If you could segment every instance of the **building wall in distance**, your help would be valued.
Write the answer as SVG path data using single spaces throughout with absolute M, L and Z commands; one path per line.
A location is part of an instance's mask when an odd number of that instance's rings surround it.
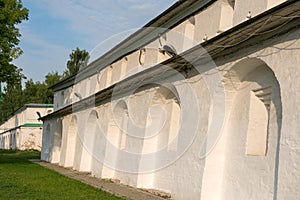
M 12 116 L 5 122 L 0 126 L 0 149 L 17 149 L 21 150 L 34 149 L 41 151 L 42 141 L 42 122 L 38 120 L 39 116 L 37 114 L 38 111 L 42 116 L 49 114 L 53 111 L 52 105 L 48 105 L 42 104 L 43 105 L 33 104 L 27 104 L 15 112 L 13 116 Z

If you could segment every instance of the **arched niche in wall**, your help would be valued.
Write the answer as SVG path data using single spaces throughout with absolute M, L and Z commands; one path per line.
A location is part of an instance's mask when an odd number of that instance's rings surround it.
M 69 91 L 70 95 L 68 99 L 67 105 L 68 103 L 68 105 L 71 104 L 76 100 L 73 99 L 77 97 L 74 95 L 74 89 L 75 85 L 74 85 L 69 88 L 70 93 Z
M 16 134 L 16 148 L 19 149 L 20 149 L 20 133 L 17 129 Z
M 16 149 L 16 132 L 11 132 L 11 138 L 12 136 L 11 145 L 11 149 Z
M 89 147 L 88 149 L 92 156 L 90 164 L 90 170 L 92 175 L 98 177 L 98 178 L 102 178 L 102 174 L 104 163 L 103 163 L 106 151 L 106 146 L 107 140 L 103 125 L 107 123 L 106 121 L 104 122 L 105 119 L 99 117 L 107 114 L 106 113 L 105 107 L 98 107 L 97 110 L 98 111 L 94 110 L 89 114 L 88 126 L 90 127 L 89 129 L 85 129 L 85 132 L 89 130 L 90 132 L 90 138 L 93 138 L 93 142 L 92 140 L 91 143 L 87 144 Z M 100 113 L 103 112 L 105 113 Z
M 55 121 L 55 126 L 53 142 L 52 154 L 52 158 L 51 163 L 58 163 L 60 161 L 60 157 L 62 141 L 62 133 L 63 129 L 62 125 L 62 121 L 60 118 Z
M 198 44 L 199 43 L 194 40 L 195 30 L 195 17 L 193 16 L 186 21 L 185 26 L 184 35 L 183 48 L 183 52 L 189 49 Z
M 86 82 L 85 87 L 85 97 L 87 97 L 91 95 L 91 76 L 89 77 L 84 80 Z
M 62 139 L 61 149 L 60 164 L 61 165 L 65 167 L 72 167 L 74 162 L 75 148 L 77 132 L 77 118 L 76 116 L 72 116 L 68 126 L 67 130 L 63 132 Z
M 112 81 L 112 76 L 113 66 L 111 65 L 109 66 L 108 66 L 103 69 L 97 73 L 97 86 L 96 90 L 99 91 L 110 86 Z
M 126 57 L 122 58 L 121 63 L 121 69 L 120 76 L 120 80 L 124 79 L 126 76 L 126 71 L 127 67 L 128 59 L 129 58 Z
M 84 97 L 85 98 L 86 98 L 88 91 L 89 93 L 88 88 L 88 79 L 83 79 L 85 80 L 81 80 L 79 83 L 80 89 L 79 87 L 79 92 L 83 100 Z
M 71 91 L 72 103 L 79 101 L 84 98 L 84 94 L 82 94 L 82 91 L 85 89 L 82 89 L 82 81 L 80 82 L 78 82 L 74 84 L 72 89 Z
M 129 117 L 128 116 L 128 108 L 126 102 L 123 100 L 119 100 L 113 107 L 111 119 L 110 119 L 108 124 L 106 136 L 107 142 L 106 146 L 107 150 L 105 154 L 104 162 L 106 163 L 107 167 L 104 167 L 102 173 L 102 177 L 107 178 L 114 178 L 123 181 L 119 172 L 118 174 L 116 170 L 123 169 L 122 165 L 126 164 L 126 161 L 122 157 L 118 156 L 120 151 L 126 151 L 127 137 L 127 125 Z
M 97 75 L 92 75 L 94 76 L 90 77 L 89 84 L 90 86 L 89 95 L 95 94 L 97 89 Z
M 51 158 L 51 135 L 50 124 L 47 124 L 45 128 L 43 129 L 42 144 L 42 148 L 41 159 L 45 161 L 48 161 L 49 162 Z M 19 135 L 18 132 L 17 134 Z
M 231 98 L 231 102 L 229 106 L 230 111 L 228 115 L 228 119 L 225 131 L 226 143 L 225 152 L 224 175 L 223 186 L 225 192 L 221 195 L 229 199 L 237 199 L 241 198 L 246 199 L 253 198 L 268 199 L 273 198 L 275 177 L 274 172 L 276 168 L 276 156 L 278 152 L 281 126 L 282 111 L 281 104 L 280 87 L 274 73 L 268 65 L 260 59 L 252 58 L 247 58 L 234 65 L 225 76 L 227 80 L 225 82 L 225 91 L 230 91 L 227 95 Z M 262 176 L 265 187 L 260 186 Z M 250 183 L 252 187 L 248 187 Z M 236 185 L 240 186 L 237 189 Z
M 91 171 L 92 161 L 95 157 L 94 152 L 95 154 L 95 148 L 100 148 L 96 146 L 94 146 L 94 142 L 96 138 L 96 135 L 99 134 L 99 127 L 98 122 L 99 118 L 98 113 L 94 110 L 92 110 L 89 114 L 87 120 L 84 125 L 85 125 L 84 133 L 78 137 L 82 143 L 82 150 L 79 170 L 82 171 L 89 172 Z
M 10 149 L 10 135 L 8 133 L 6 137 L 7 137 L 7 149 Z
M 162 165 L 168 158 L 170 154 L 176 153 L 178 146 L 178 138 L 180 126 L 180 114 L 181 110 L 180 105 L 180 100 L 175 87 L 169 84 L 165 86 L 160 86 L 156 89 L 149 108 L 148 112 L 143 149 L 140 162 L 140 168 L 141 172 L 146 172 L 144 170 L 150 166 L 152 172 L 139 175 L 138 180 L 138 187 L 157 189 L 165 191 L 171 191 L 171 186 L 168 182 L 173 175 L 174 171 L 161 169 Z M 151 154 L 156 155 L 152 157 L 147 156 Z
M 65 102 L 65 91 L 61 91 L 60 94 L 60 96 L 59 107 L 63 107 Z
M 112 75 L 114 68 L 114 66 L 113 65 L 109 65 L 111 66 L 107 67 L 106 71 L 107 70 L 106 74 L 107 73 L 106 84 L 105 88 L 106 86 L 106 88 L 110 86 L 111 84 L 112 86 Z
M 13 136 L 11 132 L 10 132 L 8 136 L 9 136 L 9 149 L 12 149 L 12 144 L 13 146 L 12 142 L 13 144 L 12 140 Z
M 128 113 L 128 109 L 127 105 L 125 101 L 121 100 L 116 105 L 113 110 L 113 114 L 115 119 L 117 122 L 117 126 L 119 127 L 120 137 L 118 141 L 117 146 L 121 150 L 127 149 L 126 148 L 126 139 L 127 135 L 126 135 L 128 119 L 129 119 Z

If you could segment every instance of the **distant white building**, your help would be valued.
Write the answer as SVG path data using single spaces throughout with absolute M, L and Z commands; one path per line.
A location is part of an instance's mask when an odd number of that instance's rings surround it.
M 37 119 L 39 118 L 38 113 L 42 116 L 49 114 L 53 111 L 53 104 L 26 104 L 11 115 L 9 119 L 0 125 L 0 149 L 11 149 L 26 150 L 30 149 L 41 150 L 42 140 L 42 122 Z
M 54 112 L 42 118 L 44 122 L 42 152 L 41 156 L 43 160 L 80 171 L 86 171 L 97 177 L 117 180 L 122 184 L 170 193 L 172 199 L 183 200 L 251 200 L 290 200 L 299 199 L 300 195 L 300 42 L 300 0 L 180 0 L 136 32 L 73 76 L 53 86 L 54 92 Z

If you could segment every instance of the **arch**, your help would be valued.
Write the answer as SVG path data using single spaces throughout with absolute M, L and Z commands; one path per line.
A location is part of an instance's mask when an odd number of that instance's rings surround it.
M 11 133 L 11 149 L 15 150 L 16 148 L 16 132 L 14 131 L 12 132 Z
M 17 129 L 16 136 L 16 148 L 19 149 L 20 149 L 20 133 Z
M 91 82 L 91 77 L 89 77 L 84 81 L 86 82 L 85 89 L 85 97 L 87 97 L 91 95 L 92 94 L 91 91 L 91 85 L 92 87 Z
M 140 164 L 140 169 L 143 173 L 146 165 L 148 169 L 150 164 L 153 172 L 139 175 L 138 180 L 138 187 L 156 189 L 162 190 L 167 192 L 171 191 L 170 185 L 165 180 L 170 178 L 173 174 L 172 166 L 156 171 L 160 162 L 164 162 L 167 156 L 177 151 L 179 128 L 180 130 L 180 100 L 176 89 L 173 85 L 170 84 L 157 87 L 148 111 L 147 122 L 145 132 L 145 136 Z M 152 158 L 152 160 L 146 159 L 147 155 L 151 154 L 156 152 L 156 156 Z
M 109 87 L 112 83 L 112 75 L 114 68 L 113 64 L 112 66 L 111 64 L 108 68 L 107 66 L 106 73 L 106 83 L 105 88 Z
M 87 81 L 89 80 L 82 80 L 78 83 L 79 85 L 79 94 L 80 94 L 82 99 L 83 99 L 87 96 L 89 91 L 88 90 L 88 83 Z
M 206 169 L 203 181 L 203 190 L 208 192 L 202 194 L 202 198 L 214 199 L 217 195 L 227 199 L 237 199 L 241 198 L 246 199 L 252 198 L 257 199 L 271 199 L 275 191 L 272 185 L 276 182 L 276 159 L 280 137 L 282 112 L 281 103 L 280 86 L 274 73 L 270 67 L 262 60 L 255 58 L 247 58 L 238 62 L 231 67 L 224 76 L 223 82 L 226 99 L 225 108 L 225 124 L 220 139 L 208 157 L 206 157 Z M 264 177 L 265 187 L 260 187 L 261 177 Z M 214 96 L 214 101 L 218 101 L 218 96 Z M 209 192 L 214 187 L 215 194 Z M 275 176 L 271 173 L 269 171 L 275 171 Z M 212 169 L 216 165 L 221 167 Z M 235 185 L 239 185 L 238 190 Z
M 46 126 L 43 130 L 42 146 L 42 150 L 41 159 L 45 161 L 49 162 L 51 157 L 51 150 L 50 152 L 51 144 L 51 138 L 50 136 L 51 132 L 50 128 L 50 124 L 46 124 Z
M 91 77 L 89 81 L 89 88 L 90 86 L 89 94 L 92 95 L 96 93 L 97 91 L 97 76 L 95 75 Z
M 251 59 L 245 59 L 236 64 L 232 69 L 233 74 L 237 75 L 235 79 L 240 80 L 234 84 L 237 89 L 233 102 L 229 125 L 227 131 L 229 143 L 227 147 L 226 153 L 228 157 L 240 162 L 240 166 L 244 168 L 248 171 L 247 175 L 249 182 L 251 178 L 251 184 L 255 183 L 256 187 L 250 188 L 259 196 L 255 197 L 266 199 L 273 198 L 272 194 L 276 194 L 275 188 L 271 187 L 276 181 L 276 174 L 269 173 L 271 165 L 272 171 L 276 171 L 276 157 L 279 146 L 281 128 L 282 112 L 281 96 L 280 91 L 280 86 L 274 73 L 270 67 L 263 61 L 259 59 L 253 58 Z M 246 187 L 245 175 L 242 176 L 244 180 L 241 180 L 241 171 L 232 166 L 233 163 L 227 162 L 225 165 L 225 173 L 235 176 L 238 182 L 243 182 L 240 193 L 233 194 L 236 196 L 230 196 L 227 194 L 229 198 L 239 198 L 243 192 L 250 192 Z M 268 186 L 263 189 L 258 185 L 262 176 L 265 176 L 266 182 L 269 182 Z M 243 105 L 245 113 L 237 113 Z M 241 135 L 234 138 L 234 133 Z M 256 156 L 260 156 L 260 160 L 257 160 Z M 257 173 L 257 167 L 261 169 Z M 243 123 L 248 126 L 242 126 Z M 239 152 L 244 154 L 237 154 Z
M 106 140 L 107 142 L 106 136 L 104 133 L 104 128 L 102 127 L 103 123 L 107 123 L 106 122 L 100 121 L 99 116 L 101 115 L 95 110 L 90 113 L 89 117 L 90 119 L 90 123 L 94 123 L 91 127 L 91 133 L 93 134 L 92 137 L 94 138 L 91 144 L 90 145 L 90 152 L 92 156 L 92 158 L 90 164 L 90 170 L 92 175 L 97 177 L 102 178 L 103 164 L 104 166 L 103 162 L 106 150 Z M 101 116 L 105 115 L 103 112 Z
M 110 86 L 112 81 L 113 66 L 111 65 L 103 69 L 99 72 L 98 71 L 97 78 L 97 89 L 95 90 L 99 91 Z
M 13 149 L 13 136 L 11 132 L 10 131 L 8 135 L 9 137 L 9 149 Z
M 125 179 L 126 179 L 124 174 L 117 171 L 118 169 L 122 168 L 122 165 L 127 162 L 119 154 L 120 151 L 126 151 L 127 137 L 127 133 L 126 133 L 128 122 L 128 110 L 127 103 L 123 100 L 119 100 L 113 108 L 112 116 L 109 122 L 106 135 L 107 141 L 106 146 L 108 150 L 105 153 L 104 161 L 107 166 L 104 166 L 102 172 L 102 178 L 112 178 L 117 179 L 124 183 Z
M 126 76 L 126 72 L 128 60 L 127 57 L 124 57 L 121 61 L 121 67 L 120 76 L 120 80 L 121 80 Z
M 102 70 L 98 72 L 97 75 L 96 79 L 97 81 L 97 85 L 96 90 L 99 91 L 104 88 L 105 88 L 105 82 L 103 77 L 104 73 L 104 70 Z
M 75 151 L 75 146 L 77 131 L 77 118 L 76 116 L 72 116 L 70 123 L 67 130 L 65 132 L 64 131 L 62 136 L 61 153 L 60 160 L 59 164 L 65 167 L 71 167 L 73 166 Z
M 195 36 L 195 18 L 196 17 L 192 16 L 187 21 L 184 28 L 183 48 L 182 48 L 183 50 L 181 51 L 185 51 L 196 45 L 197 45 L 197 43 L 194 38 Z
M 96 136 L 97 132 L 99 132 L 98 118 L 98 113 L 94 110 L 92 110 L 88 116 L 87 120 L 85 124 L 85 129 L 83 135 L 76 138 L 79 138 L 82 146 L 81 156 L 79 170 L 80 171 L 90 172 L 92 163 L 94 148 L 94 143 Z
M 62 125 L 62 121 L 60 118 L 56 120 L 55 125 L 54 135 L 53 142 L 52 154 L 51 163 L 58 163 L 60 160 L 61 147 L 62 141 L 62 129 L 63 131 Z
M 6 143 L 6 149 L 9 149 L 10 147 L 10 138 L 9 133 L 7 133 L 6 137 L 6 141 L 7 145 Z
M 65 102 L 65 91 L 61 91 L 60 94 L 60 102 L 59 103 L 60 107 L 63 107 Z

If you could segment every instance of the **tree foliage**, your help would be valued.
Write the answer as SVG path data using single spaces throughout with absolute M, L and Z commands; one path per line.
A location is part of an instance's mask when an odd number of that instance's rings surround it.
M 89 59 L 90 58 L 89 53 L 85 50 L 81 50 L 77 47 L 76 49 L 72 51 L 73 52 L 69 55 L 69 59 L 67 62 L 67 69 L 64 73 L 65 78 L 66 77 L 71 76 L 75 74 L 82 68 L 86 67 Z
M 53 104 L 53 97 L 54 93 L 49 87 L 55 84 L 61 80 L 61 76 L 56 72 L 46 74 L 44 82 L 35 82 L 31 79 L 25 82 L 25 87 L 26 88 L 22 89 L 22 76 L 19 72 L 19 76 L 13 84 L 7 84 L 4 88 L 3 101 L 0 105 L 0 122 L 5 121 L 12 113 L 25 104 L 34 103 L 49 104 Z
M 64 78 L 76 74 L 81 67 L 86 67 L 89 58 L 89 54 L 87 51 L 76 48 L 69 56 L 69 60 L 67 64 L 67 69 L 62 76 L 57 73 L 59 72 L 53 72 L 46 74 L 44 82 L 35 82 L 31 79 L 26 81 L 24 89 L 22 87 L 22 81 L 25 77 L 21 74 L 22 70 L 17 68 L 16 67 L 14 73 L 10 73 L 9 76 L 10 77 L 6 82 L 4 89 L 3 98 L 3 103 L 0 102 L 0 123 L 6 120 L 12 113 L 25 104 L 33 103 L 52 104 L 53 102 L 54 91 L 48 88 L 56 84 Z
M 28 9 L 24 8 L 21 0 L 0 0 L 0 82 L 4 82 L 8 83 L 16 81 L 14 79 L 19 75 L 20 71 L 15 65 L 11 64 L 12 60 L 18 57 L 22 54 L 22 50 L 18 47 L 20 34 L 19 29 L 15 26 L 20 23 L 24 20 L 28 20 Z

